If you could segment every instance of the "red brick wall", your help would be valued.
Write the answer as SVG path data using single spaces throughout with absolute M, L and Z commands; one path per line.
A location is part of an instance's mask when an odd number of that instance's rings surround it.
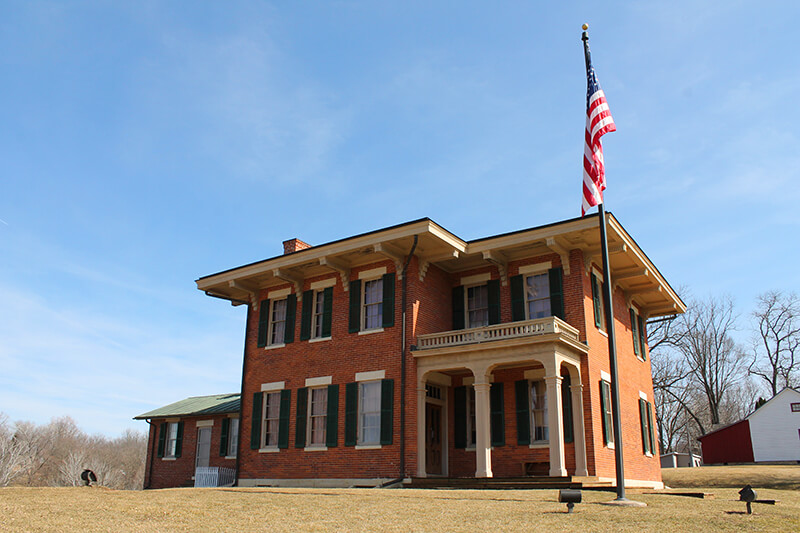
M 219 452 L 222 429 L 222 419 L 229 415 L 218 415 L 214 416 L 186 417 L 179 420 L 185 423 L 180 457 L 174 459 L 157 457 L 158 433 L 160 425 L 165 419 L 153 419 L 150 427 L 144 485 L 144 489 L 155 489 L 176 487 L 193 483 L 197 442 L 197 421 L 204 420 L 213 420 L 209 466 L 218 467 L 235 468 L 235 458 L 229 459 L 220 456 Z

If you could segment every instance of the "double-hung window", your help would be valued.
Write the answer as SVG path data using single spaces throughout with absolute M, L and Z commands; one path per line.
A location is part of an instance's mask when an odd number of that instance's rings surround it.
M 382 313 L 383 301 L 383 283 L 381 279 L 373 279 L 364 282 L 363 301 L 363 321 L 362 330 L 367 330 L 381 328 L 383 321 Z
M 644 398 L 640 397 L 639 402 L 640 417 L 643 451 L 644 455 L 653 455 L 655 450 L 655 440 L 653 422 L 652 404 Z
M 168 427 L 166 441 L 166 448 L 165 457 L 177 457 L 178 429 L 179 423 L 175 422 L 170 422 L 172 423 L 168 423 Z
M 224 418 L 222 421 L 222 426 L 220 446 L 220 455 L 224 457 L 235 457 L 238 452 L 239 422 L 239 418 Z
M 381 381 L 359 382 L 358 421 L 358 445 L 375 445 L 380 444 L 381 414 Z
M 540 380 L 530 382 L 530 411 L 532 435 L 532 440 L 534 444 L 549 442 L 548 418 L 547 407 L 547 395 L 545 382 Z
M 474 448 L 477 442 L 476 435 L 476 420 L 475 411 L 476 407 L 475 398 L 475 390 L 473 386 L 466 386 L 466 394 L 467 398 L 466 405 L 467 414 L 466 419 L 467 428 L 466 435 L 467 439 L 466 444 L 466 448 Z
M 528 319 L 544 318 L 552 315 L 551 311 L 550 296 L 550 282 L 548 272 L 527 276 L 525 280 L 525 294 L 527 315 Z
M 280 390 L 272 392 L 265 392 L 263 397 L 264 399 L 264 415 L 262 448 L 277 448 L 279 441 L 280 410 L 281 394 Z
M 611 390 L 610 382 L 603 379 L 600 382 L 600 395 L 601 405 L 602 427 L 604 442 L 607 447 L 613 447 L 615 442 L 612 419 L 612 413 Z
M 466 291 L 467 305 L 467 328 L 473 328 L 486 326 L 489 324 L 488 309 L 488 288 L 486 284 L 477 286 L 467 287 Z
M 323 338 L 323 320 L 325 309 L 325 291 L 316 291 L 314 294 L 312 321 L 312 331 L 311 338 Z
M 313 339 L 314 340 L 331 338 L 333 298 L 333 287 L 335 280 L 328 279 L 317 282 L 311 284 L 311 289 L 304 292 L 302 296 L 301 326 L 300 339 L 305 340 Z
M 285 335 L 287 314 L 287 299 L 280 300 L 272 300 L 272 307 L 269 322 L 269 345 L 283 344 Z
M 308 426 L 307 446 L 312 447 L 322 447 L 326 445 L 326 430 L 327 410 L 328 388 L 309 388 L 308 417 Z
M 386 268 L 383 267 L 361 272 L 358 279 L 350 281 L 349 290 L 349 310 L 348 329 L 349 333 L 370 332 L 377 332 L 394 325 L 395 305 L 394 307 L 395 281 L 396 277 L 394 273 L 386 273 Z
M 604 297 L 604 284 L 602 279 L 594 272 L 591 275 L 591 283 L 592 291 L 595 326 L 602 331 L 606 331 L 606 323 Z
M 646 347 L 646 340 L 644 328 L 644 320 L 632 306 L 630 309 L 630 317 L 634 351 L 635 355 L 644 360 L 646 357 L 645 353 Z

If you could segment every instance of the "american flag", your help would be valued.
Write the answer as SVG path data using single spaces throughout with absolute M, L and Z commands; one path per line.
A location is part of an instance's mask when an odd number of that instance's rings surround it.
M 583 184 L 582 217 L 590 207 L 603 203 L 603 191 L 606 187 L 604 164 L 601 137 L 608 132 L 617 131 L 603 92 L 597 80 L 594 68 L 588 63 L 587 68 L 587 121 L 586 119 Z

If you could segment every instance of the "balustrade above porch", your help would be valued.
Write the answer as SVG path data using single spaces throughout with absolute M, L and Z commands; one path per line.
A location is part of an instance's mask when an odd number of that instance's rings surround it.
M 420 351 L 466 345 L 500 341 L 511 339 L 527 339 L 534 341 L 550 342 L 554 340 L 563 340 L 571 344 L 580 343 L 579 331 L 575 328 L 557 317 L 552 316 L 544 318 L 498 324 L 483 327 L 421 335 L 417 336 L 417 343 L 415 351 Z

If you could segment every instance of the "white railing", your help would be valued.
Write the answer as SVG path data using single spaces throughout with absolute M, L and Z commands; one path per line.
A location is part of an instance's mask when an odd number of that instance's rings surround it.
M 235 481 L 235 469 L 220 467 L 197 467 L 195 471 L 195 487 L 217 487 L 232 486 Z
M 578 330 L 556 317 L 548 317 L 540 319 L 499 324 L 484 327 L 422 335 L 417 337 L 417 349 L 420 350 L 493 341 L 514 338 L 555 334 L 560 334 L 577 341 L 579 337 Z

